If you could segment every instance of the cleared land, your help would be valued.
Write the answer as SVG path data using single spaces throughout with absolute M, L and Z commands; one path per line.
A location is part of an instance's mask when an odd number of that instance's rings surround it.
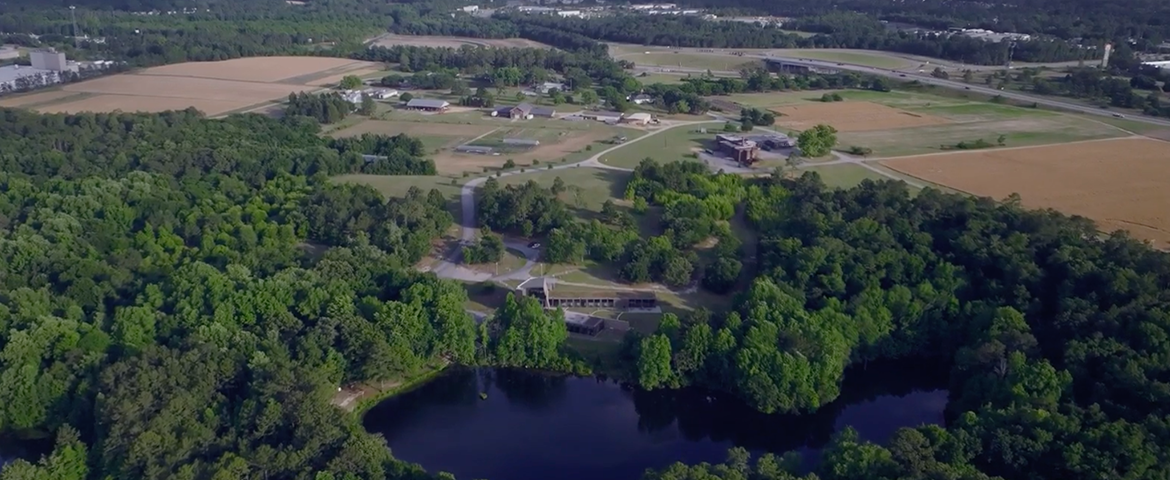
M 547 45 L 526 39 L 515 38 L 507 39 L 487 39 L 463 37 L 437 36 L 411 36 L 386 34 L 373 40 L 370 45 L 389 47 L 398 45 L 413 46 L 458 48 L 464 45 L 509 48 L 521 47 L 536 48 L 551 48 Z
M 885 165 L 902 173 L 973 194 L 1001 199 L 1018 192 L 1024 205 L 1029 207 L 1049 208 L 1094 219 L 1104 231 L 1129 230 L 1135 237 L 1152 241 L 1159 248 L 1170 248 L 1170 214 L 1165 207 L 1170 204 L 1170 190 L 1166 181 L 1170 178 L 1170 143 L 1140 138 L 1086 142 L 1074 144 L 918 156 L 884 161 Z
M 615 150 L 603 156 L 600 161 L 606 164 L 627 168 L 634 168 L 644 159 L 648 157 L 664 163 L 686 160 L 697 151 L 711 147 L 709 143 L 713 141 L 715 134 L 722 132 L 725 123 L 719 122 L 706 123 L 674 127 L 667 131 L 642 141 L 636 142 Z M 706 129 L 707 133 L 701 133 L 700 129 Z
M 697 53 L 661 52 L 651 52 L 649 53 L 634 53 L 622 55 L 619 59 L 634 62 L 635 65 L 705 69 L 725 71 L 737 71 L 746 65 L 757 63 L 754 60 L 732 55 Z
M 338 69 L 346 69 L 353 70 L 372 67 L 374 63 L 342 58 L 296 56 L 298 57 L 250 57 L 211 62 L 192 62 L 148 68 L 134 75 L 158 75 L 176 77 L 185 77 L 254 82 L 276 82 L 300 76 Z
M 816 103 L 775 108 L 774 111 L 781 114 L 776 120 L 777 125 L 798 130 L 806 130 L 818 124 L 829 124 L 841 132 L 850 132 L 894 129 L 943 124 L 948 121 L 941 117 L 906 111 L 871 102 L 845 101 L 844 102 Z
M 39 104 L 52 102 L 61 100 L 69 97 L 79 95 L 75 92 L 59 90 L 51 91 L 15 96 L 0 97 L 0 107 L 6 107 L 11 108 L 33 106 Z
M 319 82 L 358 72 L 375 72 L 374 63 L 327 57 L 253 57 L 216 62 L 194 62 L 151 68 L 139 72 L 99 78 L 65 86 L 56 91 L 11 99 L 44 113 L 95 111 L 145 111 L 152 112 L 193 107 L 211 116 L 241 111 L 281 99 L 294 92 L 317 90 Z
M 823 182 L 829 187 L 842 188 L 850 188 L 855 186 L 867 179 L 875 181 L 889 180 L 888 178 L 859 165 L 845 164 L 837 165 L 815 166 L 801 169 L 794 172 L 793 175 L 800 175 L 806 172 L 814 172 L 818 174 Z

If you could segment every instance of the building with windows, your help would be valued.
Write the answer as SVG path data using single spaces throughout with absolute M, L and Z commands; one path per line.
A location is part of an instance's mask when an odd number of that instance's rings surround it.
M 528 280 L 520 284 L 517 289 L 520 294 L 537 298 L 546 309 L 565 308 L 604 308 L 626 310 L 653 309 L 658 307 L 656 294 L 651 291 L 584 289 L 567 285 L 557 287 L 555 277 L 536 277 Z
M 759 146 L 755 141 L 733 135 L 723 134 L 717 134 L 716 141 L 720 152 L 730 157 L 738 163 L 746 166 L 754 164 L 758 160 Z

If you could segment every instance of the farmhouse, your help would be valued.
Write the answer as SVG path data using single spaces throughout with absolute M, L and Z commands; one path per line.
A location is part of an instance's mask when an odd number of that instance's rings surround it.
M 423 111 L 438 112 L 440 113 L 445 112 L 449 109 L 450 103 L 442 100 L 414 98 L 407 102 L 406 107 L 407 109 Z
M 619 112 L 599 111 L 587 111 L 582 113 L 581 112 L 581 117 L 586 119 L 599 121 L 607 123 L 619 123 L 623 117 L 623 114 Z
M 639 94 L 628 97 L 627 99 L 638 105 L 640 105 L 653 102 L 653 97 L 649 95 L 643 94 Z
M 748 139 L 737 136 L 724 134 L 720 134 L 716 136 L 719 151 L 727 155 L 742 165 L 750 165 L 756 162 L 759 148 L 756 142 Z
M 639 125 L 646 125 L 650 123 L 652 119 L 651 114 L 647 113 L 636 113 L 628 115 L 624 118 L 623 122 L 625 123 Z

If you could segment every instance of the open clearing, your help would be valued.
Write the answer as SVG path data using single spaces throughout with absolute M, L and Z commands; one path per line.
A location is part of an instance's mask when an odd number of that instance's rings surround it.
M 299 56 L 293 57 L 248 57 L 223 61 L 205 62 L 190 62 L 149 68 L 135 73 L 135 75 L 157 75 L 175 77 L 185 77 L 254 82 L 278 82 L 300 76 L 338 69 L 353 70 L 372 67 L 374 63 L 342 58 Z
M 14 108 L 34 106 L 38 104 L 46 103 L 63 100 L 68 97 L 80 95 L 75 92 L 71 92 L 62 90 L 50 91 L 13 96 L 0 97 L 0 107 Z
M 1151 241 L 1159 248 L 1170 248 L 1170 212 L 1166 208 L 1170 203 L 1170 143 L 1140 138 L 1130 138 L 1060 145 L 929 155 L 887 160 L 883 164 L 899 172 L 976 195 L 1001 199 L 1018 192 L 1024 205 L 1033 208 L 1049 208 L 1094 219 L 1103 231 L 1128 230 L 1137 238 Z
M 533 129 L 551 137 L 541 141 L 541 145 L 532 148 L 512 150 L 500 150 L 498 155 L 488 155 L 457 153 L 452 151 L 446 151 L 434 156 L 436 167 L 441 173 L 480 172 L 485 168 L 500 168 L 508 159 L 512 159 L 517 165 L 530 165 L 536 161 L 545 164 L 558 160 L 582 150 L 588 145 L 612 136 L 612 134 L 598 130 L 577 130 Z M 540 138 L 530 134 L 518 138 Z M 502 134 L 492 134 L 498 140 L 502 140 Z M 476 141 L 477 145 L 486 142 Z M 510 134 L 507 138 L 513 138 Z M 531 168 L 539 168 L 538 165 Z
M 815 172 L 820 176 L 822 181 L 826 186 L 838 188 L 850 188 L 855 186 L 867 179 L 876 181 L 889 180 L 888 178 L 859 165 L 847 164 L 814 166 L 803 168 L 793 173 L 798 176 L 806 172 Z
M 252 57 L 216 62 L 193 62 L 150 68 L 139 72 L 104 77 L 68 85 L 56 91 L 11 99 L 43 113 L 94 111 L 145 111 L 152 112 L 193 107 L 210 116 L 216 116 L 279 100 L 294 92 L 318 90 L 322 81 L 357 72 L 374 73 L 376 64 L 348 59 L 320 57 Z
M 944 118 L 901 110 L 872 102 L 844 101 L 845 102 L 815 103 L 774 108 L 774 111 L 781 114 L 776 120 L 776 125 L 802 131 L 819 124 L 829 124 L 841 132 L 850 132 L 893 129 L 943 124 L 948 122 Z
M 724 126 L 723 121 L 710 123 L 676 126 L 665 132 L 643 141 L 632 143 L 602 156 L 601 162 L 610 165 L 626 168 L 634 168 L 644 159 L 648 157 L 656 160 L 661 163 L 666 163 L 691 159 L 690 155 L 696 151 L 709 147 L 708 143 L 714 140 L 715 134 L 721 133 Z M 700 133 L 700 129 L 706 129 L 707 133 Z
M 488 47 L 515 48 L 552 48 L 547 45 L 537 42 L 521 38 L 499 39 L 487 39 L 463 37 L 437 36 L 415 36 L 386 34 L 378 37 L 372 41 L 370 45 L 388 47 L 399 45 L 429 47 L 439 47 L 458 48 L 465 45 Z
M 672 67 L 726 71 L 737 71 L 746 65 L 758 63 L 754 60 L 736 56 L 716 54 L 668 52 L 652 52 L 648 53 L 635 53 L 623 55 L 619 59 L 630 61 L 639 66 L 651 66 Z

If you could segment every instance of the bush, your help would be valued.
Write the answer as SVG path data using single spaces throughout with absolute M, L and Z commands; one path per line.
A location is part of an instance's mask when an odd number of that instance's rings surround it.
M 873 153 L 872 149 L 866 147 L 856 146 L 852 146 L 848 148 L 847 153 L 854 155 L 861 156 L 867 156 Z

